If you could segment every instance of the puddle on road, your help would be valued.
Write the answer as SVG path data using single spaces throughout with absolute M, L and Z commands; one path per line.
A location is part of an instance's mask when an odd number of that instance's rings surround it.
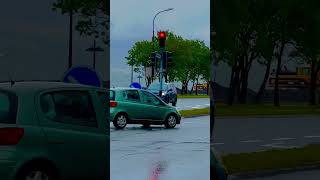
M 152 170 L 150 180 L 160 180 L 160 175 L 165 171 L 168 166 L 167 162 L 165 161 L 160 161 L 156 163 L 155 164 L 153 167 L 153 172 Z

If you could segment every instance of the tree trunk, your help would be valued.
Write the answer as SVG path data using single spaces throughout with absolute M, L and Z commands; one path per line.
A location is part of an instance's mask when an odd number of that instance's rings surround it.
M 69 16 L 69 49 L 68 64 L 68 68 L 70 69 L 73 65 L 72 59 L 73 41 L 73 13 L 74 12 L 70 11 Z
M 185 94 L 184 93 L 184 85 L 182 81 L 181 91 L 181 95 Z
M 188 92 L 188 87 L 189 81 L 186 81 L 185 84 L 185 93 L 187 96 Z
M 195 81 L 193 81 L 193 84 L 190 92 L 188 93 L 191 94 L 193 93 Z
M 260 103 L 261 102 L 261 98 L 265 90 L 266 84 L 268 80 L 271 68 L 271 61 L 272 63 L 271 59 L 269 59 L 266 66 L 266 69 L 263 81 L 256 96 L 256 103 Z
M 312 59 L 311 66 L 311 74 L 310 91 L 310 97 L 309 101 L 310 105 L 314 105 L 313 106 L 317 104 L 316 94 L 317 88 L 317 77 L 318 73 L 317 70 L 318 68 L 316 66 L 316 59 Z
M 280 106 L 280 102 L 279 89 L 279 74 L 281 70 L 282 57 L 285 45 L 284 41 L 281 41 L 281 45 L 278 56 L 277 64 L 276 77 L 275 81 L 274 96 L 274 106 Z
M 199 77 L 197 77 L 196 86 L 196 91 L 195 89 L 196 93 L 194 94 L 198 95 L 198 89 Z
M 234 78 L 238 79 L 238 82 L 236 88 L 236 96 L 238 100 L 239 104 L 242 100 L 241 93 L 242 85 L 243 81 L 242 83 L 244 72 L 244 60 L 245 56 L 243 55 L 244 56 L 240 56 L 239 61 L 239 66 L 238 75 Z
M 228 105 L 232 106 L 233 105 L 235 96 L 237 92 L 236 93 L 238 86 L 239 88 L 239 71 L 238 67 L 234 66 L 236 67 L 233 67 L 233 68 L 230 80 L 229 91 Z

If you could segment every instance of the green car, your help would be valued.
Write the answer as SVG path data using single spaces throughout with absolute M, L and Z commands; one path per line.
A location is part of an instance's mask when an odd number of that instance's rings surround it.
M 109 92 L 110 94 L 110 119 L 114 125 L 117 129 L 121 129 L 125 128 L 127 124 L 141 124 L 145 127 L 152 125 L 164 125 L 168 128 L 174 128 L 178 124 L 180 124 L 181 116 L 179 112 L 173 107 L 167 104 L 162 100 L 158 97 L 148 91 L 139 89 L 131 88 L 111 88 Z
M 18 82 L 14 83 L 0 83 L 0 180 L 47 180 L 92 179 L 100 180 L 109 178 L 109 161 L 108 157 L 109 131 L 106 114 L 105 101 L 101 101 L 107 97 L 107 90 L 100 89 L 84 85 L 54 82 Z

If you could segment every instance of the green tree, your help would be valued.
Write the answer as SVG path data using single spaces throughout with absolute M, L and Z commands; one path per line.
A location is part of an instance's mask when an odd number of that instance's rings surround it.
M 107 37 L 110 23 L 110 15 L 109 17 L 110 11 L 110 0 L 79 0 L 80 2 L 79 19 L 76 26 L 76 30 L 82 35 L 89 36 L 91 36 L 97 39 L 101 37 L 104 41 L 104 43 L 109 44 L 109 37 Z
M 319 45 L 320 38 L 319 34 L 320 30 L 320 14 L 316 7 L 320 5 L 319 1 L 313 0 L 304 1 L 299 4 L 299 11 L 297 11 L 299 14 L 298 18 L 296 18 L 296 22 L 297 22 L 299 26 L 299 30 L 295 35 L 295 40 L 297 43 L 297 55 L 302 58 L 305 62 L 311 66 L 310 79 L 310 95 L 309 102 L 312 106 L 317 104 L 317 81 L 319 80 L 320 62 L 319 56 L 320 54 L 320 43 Z
M 180 36 L 176 35 L 172 32 L 168 32 L 165 50 L 173 53 L 172 57 L 173 63 L 171 67 L 167 71 L 168 81 L 177 81 L 182 82 L 183 93 L 188 93 L 188 85 L 191 81 L 201 77 L 204 73 L 208 73 L 208 68 L 206 68 L 207 72 L 201 69 L 200 66 L 204 66 L 202 61 L 206 61 L 205 57 L 208 57 L 209 52 L 208 47 L 205 46 L 204 42 L 197 40 L 190 40 L 184 39 Z M 146 71 L 146 67 L 150 66 L 150 55 L 153 50 L 152 46 L 152 42 L 148 41 L 140 41 L 135 43 L 133 47 L 128 51 L 129 57 L 128 64 L 131 63 L 138 67 L 143 67 Z M 157 42 L 155 42 L 155 47 L 156 51 L 160 49 Z M 147 79 L 147 86 L 151 81 L 151 79 Z

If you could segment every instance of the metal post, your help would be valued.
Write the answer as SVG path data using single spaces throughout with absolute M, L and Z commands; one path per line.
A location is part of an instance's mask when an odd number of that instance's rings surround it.
M 96 41 L 94 38 L 93 52 L 93 67 L 95 70 L 96 60 Z
M 164 58 L 163 56 L 164 48 L 160 48 L 161 59 L 160 60 L 160 70 L 159 74 L 160 76 L 159 78 L 160 82 L 160 86 L 159 95 L 161 98 L 162 94 L 163 80 L 163 58 Z
M 133 83 L 133 63 L 131 66 L 131 83 Z
M 73 13 L 74 12 L 70 11 L 69 16 L 69 53 L 68 62 L 68 66 L 69 70 L 71 68 L 73 64 L 72 63 L 72 59 L 73 41 L 72 43 L 73 39 Z

